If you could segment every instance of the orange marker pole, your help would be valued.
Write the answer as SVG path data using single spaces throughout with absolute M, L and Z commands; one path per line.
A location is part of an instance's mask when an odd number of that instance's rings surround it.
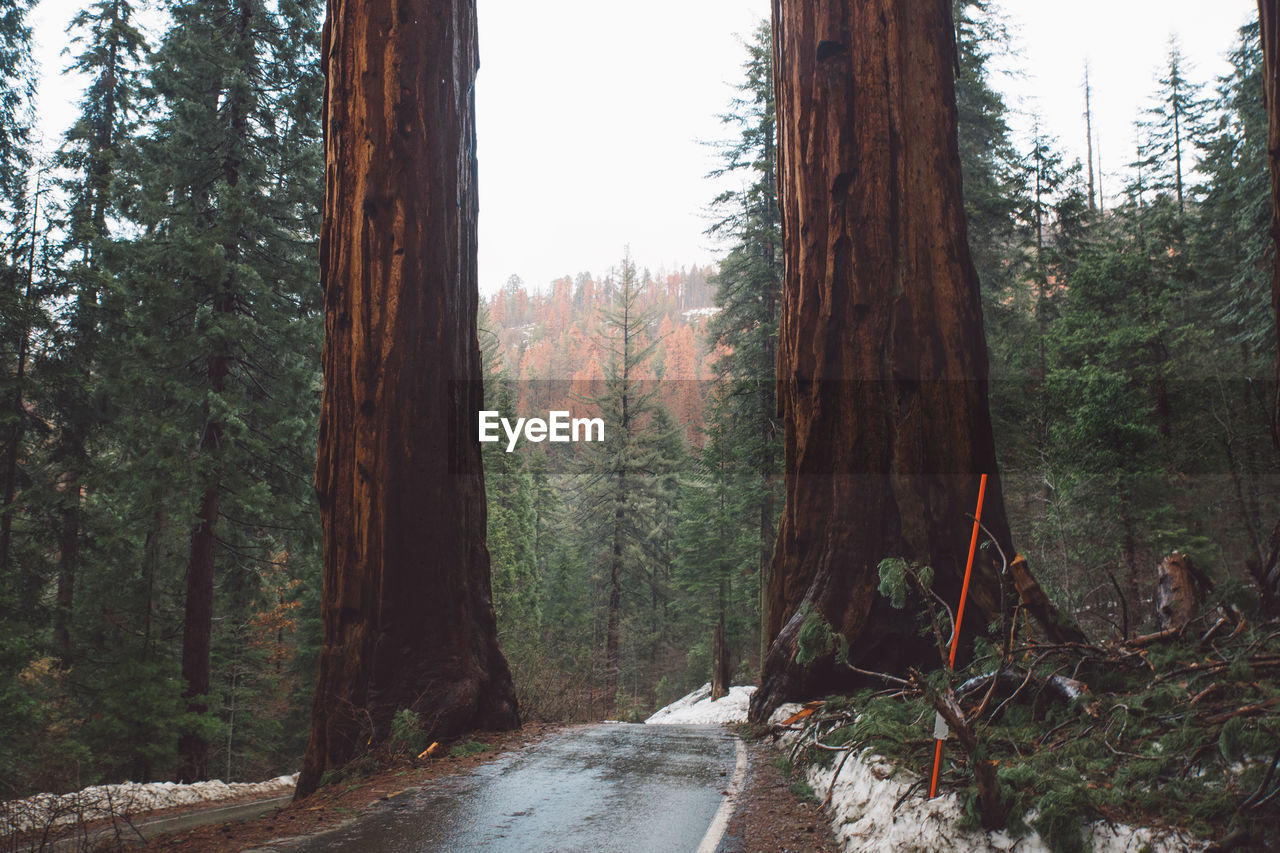
M 939 739 L 935 741 L 935 753 L 930 788 L 930 799 L 934 798 L 936 794 L 943 744 L 943 740 Z
M 967 561 L 959 605 L 957 611 L 949 658 L 949 665 L 953 670 L 957 651 L 961 625 L 977 546 L 982 511 L 988 475 L 983 473 L 980 479 L 980 487 Z M 943 738 L 937 738 L 936 742 L 929 797 L 934 798 L 936 794 L 943 744 Z

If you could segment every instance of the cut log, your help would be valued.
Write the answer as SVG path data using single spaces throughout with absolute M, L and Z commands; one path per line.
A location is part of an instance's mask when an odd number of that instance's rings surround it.
M 1163 630 L 1175 629 L 1180 631 L 1198 615 L 1202 602 L 1203 574 L 1194 571 L 1189 557 L 1176 550 L 1165 557 L 1157 568 L 1158 575 L 1156 600 L 1158 622 Z

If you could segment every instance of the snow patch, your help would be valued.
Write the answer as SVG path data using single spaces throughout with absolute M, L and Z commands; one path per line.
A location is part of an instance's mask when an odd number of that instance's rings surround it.
M 284 795 L 296 787 L 297 773 L 255 783 L 227 783 L 217 780 L 186 784 L 169 782 L 151 783 L 124 783 L 94 786 L 66 794 L 38 794 L 27 798 L 0 803 L 0 835 L 66 824 L 112 817 L 133 816 L 156 810 L 246 796 Z
M 729 724 L 746 722 L 750 698 L 755 688 L 751 686 L 732 686 L 727 695 L 716 701 L 710 700 L 711 684 L 707 683 L 684 697 L 656 712 L 646 720 L 646 724 L 670 725 Z
M 1003 831 L 995 833 L 958 829 L 964 812 L 957 793 L 945 793 L 930 801 L 919 786 L 908 795 L 908 790 L 919 780 L 915 775 L 895 767 L 882 757 L 867 750 L 849 757 L 841 769 L 828 810 L 834 834 L 846 853 L 950 853 L 954 851 L 1016 851 L 1020 853 L 1051 853 L 1051 849 L 1037 833 L 1015 839 Z M 1206 845 L 1181 832 L 1096 822 L 1085 830 L 1093 853 L 1134 853 L 1139 850 L 1154 853 L 1180 853 L 1203 850 Z M 839 755 L 830 768 L 808 765 L 805 778 L 819 799 L 825 798 L 840 761 Z M 776 725 L 802 708 L 794 704 L 781 706 L 769 720 Z M 790 731 L 779 740 L 780 748 L 789 749 L 800 733 Z

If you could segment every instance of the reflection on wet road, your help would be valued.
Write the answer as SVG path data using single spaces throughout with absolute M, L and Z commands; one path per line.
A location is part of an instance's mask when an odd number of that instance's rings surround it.
M 532 746 L 464 775 L 440 780 L 385 801 L 373 814 L 345 827 L 324 834 L 272 845 L 268 850 L 365 851 L 372 853 L 413 853 L 471 851 L 519 851 L 523 853 L 575 853 L 579 851 L 614 851 L 630 853 L 697 852 L 734 777 L 737 752 L 734 738 L 719 727 L 603 724 L 561 731 Z

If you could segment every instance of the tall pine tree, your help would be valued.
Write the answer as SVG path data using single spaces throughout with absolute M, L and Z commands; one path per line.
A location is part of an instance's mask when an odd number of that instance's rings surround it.
M 606 703 L 619 708 L 623 703 L 620 695 L 624 623 L 625 591 L 652 587 L 653 576 L 644 570 L 655 555 L 652 536 L 660 513 L 673 499 L 668 492 L 671 461 L 664 447 L 664 433 L 670 429 L 669 419 L 658 419 L 654 383 L 642 381 L 656 343 L 647 337 L 653 317 L 641 308 L 640 282 L 629 252 L 623 259 L 613 289 L 612 307 L 603 315 L 607 363 L 594 402 L 605 424 L 604 441 L 584 444 L 578 508 L 584 519 L 583 532 L 587 538 L 589 558 L 602 569 L 603 617 L 603 680 Z
M 66 665 L 73 659 L 71 632 L 83 534 L 83 494 L 89 466 L 89 443 L 103 416 L 97 384 L 100 339 L 113 326 L 106 313 L 119 305 L 108 297 L 112 274 L 121 254 L 113 251 L 109 221 L 120 216 L 120 184 L 114 177 L 134 123 L 145 40 L 133 22 L 134 6 L 127 0 L 103 0 L 76 14 L 69 27 L 73 43 L 81 47 L 70 68 L 91 78 L 78 119 L 66 135 L 57 163 L 68 175 L 62 182 L 65 204 L 61 302 L 66 305 L 54 339 L 44 377 L 56 433 L 53 454 L 60 484 L 56 523 L 58 530 L 58 580 L 53 625 L 53 653 Z
M 728 241 L 730 247 L 715 278 L 717 313 L 709 327 L 711 347 L 722 352 L 713 367 L 723 391 L 716 396 L 711 416 L 723 436 L 718 450 L 732 455 L 732 464 L 712 466 L 721 475 L 733 475 L 733 486 L 743 497 L 739 516 L 752 522 L 721 531 L 735 539 L 745 535 L 754 540 L 752 564 L 742 567 L 757 577 L 759 611 L 762 615 L 758 652 L 762 655 L 767 641 L 765 597 L 780 507 L 781 435 L 776 393 L 777 342 L 783 271 L 781 220 L 777 204 L 778 187 L 772 29 L 767 22 L 761 23 L 746 46 L 745 79 L 737 86 L 741 93 L 721 120 L 738 131 L 738 137 L 722 145 L 723 164 L 712 176 L 734 175 L 743 182 L 741 188 L 722 192 L 712 206 L 721 217 L 708 232 Z M 742 550 L 735 543 L 723 542 L 724 554 Z
M 149 460 L 135 460 L 139 480 L 164 480 L 176 520 L 188 528 L 182 660 L 188 723 L 179 741 L 180 778 L 193 781 L 209 774 L 211 659 L 216 584 L 233 614 L 252 604 L 260 564 L 274 564 L 282 551 L 301 563 L 315 539 L 309 498 L 313 428 L 318 403 L 319 287 L 314 250 L 319 199 L 317 7 L 312 1 L 269 5 L 253 0 L 219 0 L 215 2 L 178 2 L 170 9 L 173 22 L 152 62 L 149 111 L 157 116 L 140 146 L 134 179 L 138 188 L 132 215 L 147 228 L 133 247 L 127 291 L 132 359 L 119 380 L 132 385 L 140 415 L 135 426 L 156 449 Z M 140 485 L 155 500 L 158 488 Z

